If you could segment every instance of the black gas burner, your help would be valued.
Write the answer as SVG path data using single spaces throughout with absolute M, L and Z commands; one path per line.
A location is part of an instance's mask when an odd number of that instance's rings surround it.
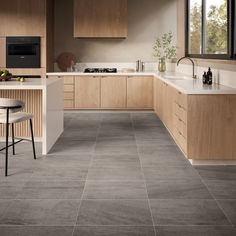
M 84 73 L 117 73 L 117 68 L 86 68 L 84 71 Z

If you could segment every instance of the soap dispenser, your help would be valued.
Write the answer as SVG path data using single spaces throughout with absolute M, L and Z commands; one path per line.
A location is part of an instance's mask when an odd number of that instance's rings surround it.
M 207 73 L 207 84 L 209 85 L 213 84 L 212 83 L 213 78 L 212 73 L 210 66 Z
M 207 73 L 205 71 L 202 77 L 202 80 L 203 84 L 207 84 Z

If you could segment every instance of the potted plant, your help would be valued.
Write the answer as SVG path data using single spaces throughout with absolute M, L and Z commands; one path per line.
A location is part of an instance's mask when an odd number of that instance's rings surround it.
M 153 48 L 154 52 L 153 56 L 158 58 L 159 59 L 158 68 L 159 72 L 165 72 L 166 70 L 166 60 L 174 60 L 172 59 L 176 58 L 176 53 L 177 49 L 176 45 L 173 44 L 173 36 L 172 32 L 167 32 L 169 33 L 164 33 L 162 36 L 157 38 L 156 40 Z

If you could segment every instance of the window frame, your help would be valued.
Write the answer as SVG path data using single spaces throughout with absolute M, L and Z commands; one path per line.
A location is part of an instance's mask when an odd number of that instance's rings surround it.
M 234 13 L 235 5 L 236 4 L 234 0 L 227 0 L 228 21 L 227 32 L 228 30 L 227 49 L 227 54 L 205 54 L 203 53 L 204 47 L 202 47 L 201 52 L 201 54 L 190 54 L 189 51 L 189 36 L 190 30 L 189 32 L 190 10 L 190 1 L 192 0 L 186 0 L 186 9 L 185 16 L 186 14 L 185 37 L 185 55 L 189 57 L 203 59 L 212 59 L 231 60 L 236 59 L 236 41 L 234 46 L 234 41 L 236 37 L 236 28 L 235 24 L 236 13 Z M 202 14 L 202 25 L 203 25 L 202 29 L 201 40 L 201 44 L 203 45 L 205 33 L 204 35 L 204 14 Z M 203 4 L 202 5 L 202 13 L 205 11 L 204 6 L 204 2 L 207 0 L 202 0 Z

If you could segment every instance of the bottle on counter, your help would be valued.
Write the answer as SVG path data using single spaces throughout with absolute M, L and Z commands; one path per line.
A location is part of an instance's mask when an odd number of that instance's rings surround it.
M 145 72 L 145 62 L 142 62 L 142 66 L 141 71 L 144 72 Z
M 212 72 L 210 66 L 207 73 L 207 84 L 210 85 L 212 84 L 213 78 Z
M 136 63 L 136 72 L 141 72 L 142 70 L 142 61 L 141 60 L 137 60 Z
M 205 71 L 202 77 L 202 80 L 203 84 L 207 84 L 207 73 Z

